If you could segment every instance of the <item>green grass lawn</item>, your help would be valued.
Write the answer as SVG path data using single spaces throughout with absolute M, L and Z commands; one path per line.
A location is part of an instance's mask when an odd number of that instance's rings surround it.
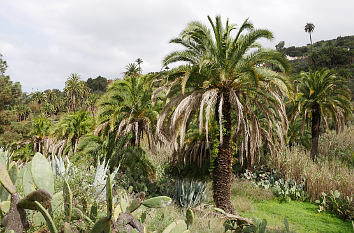
M 266 229 L 280 230 L 284 229 L 284 218 L 286 217 L 289 223 L 291 232 L 319 232 L 323 233 L 338 232 L 348 233 L 353 232 L 352 224 L 348 221 L 344 221 L 330 214 L 322 212 L 318 213 L 318 206 L 309 202 L 293 201 L 280 203 L 269 190 L 265 190 L 254 186 L 252 183 L 238 180 L 236 180 L 233 185 L 232 190 L 232 201 L 238 212 L 243 216 L 250 218 L 266 219 L 268 224 Z
M 253 210 L 251 211 L 242 213 L 242 215 L 251 218 L 256 217 L 260 219 L 266 219 L 270 228 L 280 229 L 284 224 L 284 218 L 287 217 L 291 231 L 298 232 L 322 232 L 326 233 L 335 232 L 341 232 L 346 233 L 353 232 L 352 225 L 349 221 L 344 222 L 336 217 L 326 213 L 318 213 L 317 211 L 318 207 L 316 205 L 306 202 L 293 201 L 286 203 L 281 203 L 276 200 L 268 201 L 253 203 Z

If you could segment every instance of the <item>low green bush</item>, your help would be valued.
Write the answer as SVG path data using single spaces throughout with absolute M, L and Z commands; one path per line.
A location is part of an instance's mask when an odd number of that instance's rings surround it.
M 319 204 L 319 212 L 324 211 L 326 211 L 334 214 L 337 215 L 344 220 L 348 219 L 353 221 L 354 217 L 354 206 L 353 197 L 343 196 L 336 190 L 335 191 L 331 191 L 327 194 L 323 192 L 320 200 L 316 200 L 316 203 Z
M 270 170 L 263 167 L 255 169 L 255 172 L 251 172 L 250 170 L 246 170 L 246 172 L 242 174 L 242 177 L 247 180 L 253 182 L 257 186 L 261 188 L 272 190 L 275 196 L 276 196 L 282 201 L 299 200 L 304 201 L 308 199 L 308 195 L 305 190 L 305 182 L 298 183 L 294 180 L 289 178 L 287 179 L 281 178 L 281 174 L 275 170 Z

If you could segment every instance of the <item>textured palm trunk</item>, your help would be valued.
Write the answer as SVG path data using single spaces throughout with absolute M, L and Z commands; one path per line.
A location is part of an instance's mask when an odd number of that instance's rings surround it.
M 218 156 L 215 161 L 215 168 L 213 172 L 213 182 L 214 200 L 217 207 L 222 209 L 227 212 L 235 214 L 236 212 L 231 202 L 231 194 L 232 172 L 232 159 L 233 155 L 230 140 L 231 142 L 231 113 L 230 94 L 229 89 L 223 92 L 224 101 L 222 106 L 223 122 L 223 140 L 219 148 L 219 152 Z
M 73 111 L 76 112 L 76 96 L 74 95 L 72 95 L 73 103 Z
M 320 128 L 321 114 L 319 105 L 316 103 L 312 108 L 312 129 L 311 127 L 312 135 L 312 142 L 311 153 L 311 157 L 314 161 L 318 152 L 318 145 L 320 130 Z

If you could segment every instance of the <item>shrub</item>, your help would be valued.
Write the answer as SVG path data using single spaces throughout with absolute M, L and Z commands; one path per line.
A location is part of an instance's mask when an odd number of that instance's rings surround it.
M 350 168 L 337 159 L 333 159 L 331 160 L 323 157 L 316 162 L 312 161 L 308 152 L 298 147 L 295 146 L 290 149 L 284 149 L 282 153 L 270 158 L 269 165 L 274 167 L 282 172 L 286 179 L 290 178 L 295 180 L 296 182 L 300 183 L 305 179 L 305 189 L 309 195 L 310 199 L 313 201 L 320 198 L 322 192 L 328 193 L 332 190 L 337 190 L 347 196 L 352 196 L 354 188 L 354 172 L 352 168 Z
M 285 179 L 281 178 L 281 174 L 275 170 L 264 169 L 264 167 L 260 167 L 254 172 L 247 170 L 242 176 L 247 180 L 251 181 L 258 187 L 268 190 L 268 189 L 272 190 L 275 195 L 280 198 L 281 201 L 300 200 L 304 201 L 309 197 L 305 191 L 305 186 L 304 182 L 298 183 L 294 180 L 289 178 Z
M 337 159 L 342 161 L 352 167 L 354 167 L 354 125 L 351 125 L 343 130 L 343 131 L 337 134 L 334 130 L 320 136 L 319 145 L 319 153 L 323 156 L 325 156 L 330 159 Z
M 319 204 L 319 212 L 323 211 L 327 211 L 333 213 L 337 215 L 344 220 L 348 219 L 353 220 L 354 218 L 354 206 L 353 197 L 347 197 L 349 196 L 343 197 L 336 189 L 333 193 L 332 189 L 329 194 L 327 194 L 323 192 L 320 200 L 316 200 L 316 203 Z
M 299 200 L 304 201 L 306 200 L 308 196 L 304 189 L 304 183 L 297 184 L 296 181 L 288 178 L 287 180 L 283 179 L 277 180 L 273 186 L 273 191 L 275 195 L 279 197 L 281 201 L 289 201 L 290 199 L 295 200 Z

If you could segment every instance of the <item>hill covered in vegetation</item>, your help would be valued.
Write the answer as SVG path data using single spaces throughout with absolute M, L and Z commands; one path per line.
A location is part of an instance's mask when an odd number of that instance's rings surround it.
M 335 39 L 329 40 L 323 41 L 325 40 L 318 41 L 312 44 L 297 47 L 293 46 L 285 48 L 283 42 L 281 42 L 276 46 L 277 50 L 281 51 L 289 57 L 290 63 L 292 67 L 291 72 L 294 74 L 298 74 L 302 71 L 307 71 L 310 69 L 314 70 L 315 69 L 325 68 L 334 70 L 337 74 L 346 78 L 350 89 L 353 94 L 354 92 L 354 36 L 346 36 L 342 37 L 340 36 Z

